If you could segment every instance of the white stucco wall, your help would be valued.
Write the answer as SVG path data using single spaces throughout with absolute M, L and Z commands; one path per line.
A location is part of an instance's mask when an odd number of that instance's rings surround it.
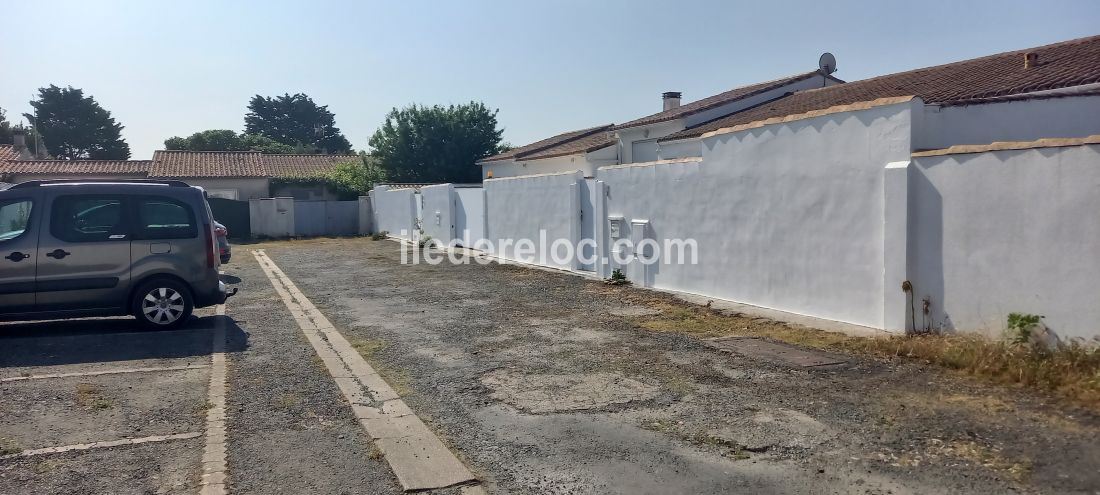
M 911 143 L 910 115 L 919 100 L 853 112 L 840 113 L 716 136 L 702 140 L 702 161 L 601 168 L 597 177 L 608 186 L 607 215 L 624 217 L 624 237 L 631 237 L 632 221 L 648 221 L 645 236 L 661 241 L 667 238 L 695 238 L 699 246 L 699 265 L 660 264 L 649 268 L 646 281 L 656 287 L 702 294 L 786 311 L 881 328 L 884 320 L 883 193 L 883 167 L 888 163 L 909 158 Z
M 1031 141 L 1043 138 L 1060 137 L 1081 137 L 1100 134 L 1100 95 L 1088 96 L 1073 96 L 962 106 L 952 106 L 944 107 L 929 105 L 924 108 L 924 120 L 916 134 L 916 149 L 937 149 L 959 144 L 987 144 L 998 141 Z
M 453 239 L 454 219 L 453 213 L 454 205 L 454 188 L 452 184 L 438 184 L 440 185 L 425 186 L 420 189 L 423 204 L 421 224 L 425 234 L 446 245 Z
M 555 263 L 549 253 L 550 243 L 557 239 L 564 239 L 576 243 L 579 213 L 579 194 L 576 184 L 584 179 L 580 172 L 560 174 L 485 180 L 483 184 L 486 194 L 486 211 L 489 216 L 488 237 L 495 245 L 494 254 L 505 259 L 518 260 L 515 243 L 521 239 L 529 239 L 534 242 L 533 262 L 541 265 L 569 269 L 573 268 L 573 263 Z M 545 231 L 546 242 L 540 247 L 540 231 Z M 504 240 L 512 240 L 512 244 L 506 245 Z
M 915 290 L 918 326 L 922 319 L 920 298 L 931 297 L 934 327 L 997 332 L 1004 329 L 1007 313 L 1018 312 L 1045 315 L 1045 323 L 1062 338 L 1100 336 L 1100 220 L 1096 215 L 1100 210 L 1100 145 L 1079 146 L 914 158 L 909 178 L 910 190 L 909 276 Z
M 371 192 L 373 202 L 374 224 L 376 232 L 388 232 L 390 236 L 410 240 L 415 237 L 416 225 L 415 189 L 411 188 L 396 189 L 392 190 L 385 186 L 377 186 Z

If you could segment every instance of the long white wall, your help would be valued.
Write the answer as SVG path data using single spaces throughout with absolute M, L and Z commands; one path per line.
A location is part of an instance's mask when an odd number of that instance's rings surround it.
M 370 191 L 373 203 L 374 227 L 376 232 L 388 232 L 390 236 L 411 240 L 416 236 L 416 190 L 412 188 L 390 189 L 386 186 L 379 186 Z
M 914 158 L 909 170 L 909 278 L 913 282 L 918 326 L 922 325 L 921 299 L 931 298 L 930 322 L 934 328 L 998 331 L 1004 328 L 1008 312 L 1020 312 L 1044 315 L 1046 324 L 1061 337 L 1092 337 L 1100 334 L 1100 216 L 1100 145 L 1077 146 Z
M 494 255 L 507 259 L 524 261 L 526 257 L 520 255 L 516 244 L 519 240 L 526 239 L 534 242 L 530 260 L 541 265 L 570 269 L 574 267 L 574 262 L 556 263 L 549 251 L 552 242 L 557 239 L 564 239 L 576 243 L 579 226 L 579 191 L 577 183 L 585 180 L 580 172 L 487 180 L 483 182 L 486 198 L 486 212 L 489 217 L 487 238 L 495 244 Z M 539 242 L 544 237 L 547 243 Z M 507 239 L 514 242 L 506 245 Z
M 924 110 L 923 121 L 916 135 L 915 149 L 938 149 L 960 144 L 987 144 L 998 141 L 1031 141 L 1043 138 L 1058 137 L 1083 137 L 1100 133 L 1100 95 L 1087 96 L 1070 96 L 974 105 L 940 107 L 935 105 L 927 105 Z
M 651 266 L 645 276 L 655 287 L 698 293 L 781 310 L 881 328 L 884 320 L 883 168 L 886 163 L 909 158 L 911 142 L 910 115 L 918 100 L 855 112 L 841 113 L 704 138 L 701 161 L 600 168 L 597 176 L 608 186 L 607 215 L 623 217 L 626 238 L 633 221 L 649 221 L 645 237 L 661 240 L 670 238 L 695 239 L 699 247 L 698 265 L 663 264 Z

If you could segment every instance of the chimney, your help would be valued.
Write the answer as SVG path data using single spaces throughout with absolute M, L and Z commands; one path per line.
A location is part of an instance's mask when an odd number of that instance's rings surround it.
M 680 106 L 681 96 L 681 92 L 662 92 L 663 108 L 664 111 L 674 109 Z
M 1038 66 L 1038 54 L 1034 52 L 1025 53 L 1024 69 L 1030 69 Z
M 18 152 L 19 151 L 26 148 L 25 137 L 25 131 L 21 127 L 17 126 L 13 129 L 13 149 Z

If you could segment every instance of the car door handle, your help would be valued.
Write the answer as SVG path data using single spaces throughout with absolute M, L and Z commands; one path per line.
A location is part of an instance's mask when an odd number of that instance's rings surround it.
M 21 252 L 16 251 L 11 253 L 4 258 L 14 262 L 18 262 L 22 260 L 30 257 L 30 254 L 26 254 Z
M 46 254 L 47 257 L 51 257 L 57 259 L 61 259 L 71 254 L 70 252 L 65 251 L 61 249 L 55 249 L 55 250 Z

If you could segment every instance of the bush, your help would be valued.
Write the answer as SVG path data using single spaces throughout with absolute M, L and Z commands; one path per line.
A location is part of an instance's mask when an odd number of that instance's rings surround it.
M 371 238 L 374 242 L 375 241 L 385 240 L 388 236 L 389 235 L 388 231 L 382 231 L 371 234 Z

